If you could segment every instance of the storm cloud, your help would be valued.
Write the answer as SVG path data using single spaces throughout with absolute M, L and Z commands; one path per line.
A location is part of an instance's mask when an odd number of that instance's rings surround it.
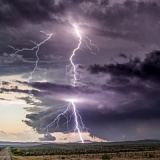
M 17 48 L 27 48 L 33 46 L 30 40 L 37 42 L 44 40 L 45 36 L 40 34 L 39 31 L 43 30 L 49 33 L 53 32 L 54 34 L 50 41 L 41 48 L 39 54 L 40 61 L 38 66 L 39 72 L 37 71 L 36 79 L 38 79 L 38 74 L 42 77 L 39 73 L 47 69 L 48 73 L 46 76 L 48 79 L 52 79 L 51 75 L 55 73 L 58 77 L 62 77 L 62 74 L 58 73 L 63 68 L 69 63 L 69 53 L 71 53 L 76 44 L 73 38 L 73 43 L 67 43 L 71 36 L 72 23 L 76 23 L 79 24 L 83 31 L 91 36 L 94 35 L 94 40 L 105 37 L 118 40 L 126 41 L 143 44 L 144 45 L 159 45 L 160 40 L 160 36 L 159 32 L 160 28 L 159 22 L 160 12 L 159 13 L 160 8 L 159 4 L 155 2 L 133 1 L 125 1 L 122 3 L 110 4 L 109 0 L 93 0 L 95 1 L 85 0 L 75 1 L 71 0 L 67 1 L 59 0 L 44 1 L 40 0 L 32 1 L 34 0 L 26 1 L 16 0 L 10 1 L 0 1 L 1 8 L 0 11 L 1 15 L 0 22 L 1 26 L 0 35 L 1 44 L 0 47 L 0 55 L 1 59 L 0 64 L 1 70 L 3 70 L 2 74 L 11 75 L 20 75 L 24 73 L 27 77 L 34 67 L 36 58 L 35 52 L 23 52 L 18 55 L 14 55 L 12 49 L 7 46 L 11 45 Z M 87 53 L 85 62 L 79 55 L 77 62 L 81 64 L 95 63 L 95 59 L 88 54 Z M 99 61 L 105 60 L 107 50 L 102 50 L 102 54 L 98 56 Z M 98 44 L 103 48 L 107 45 L 103 43 Z M 109 45 L 114 42 L 107 42 Z
M 98 65 L 94 65 L 89 67 L 87 71 L 96 76 L 100 73 L 102 77 L 110 73 L 110 78 L 106 80 L 103 85 L 88 83 L 86 87 L 73 87 L 65 85 L 57 85 L 49 83 L 36 83 L 29 84 L 33 87 L 44 92 L 48 92 L 50 96 L 51 94 L 50 103 L 53 104 L 56 99 L 62 100 L 68 97 L 75 97 L 83 100 L 83 103 L 78 103 L 77 101 L 77 106 L 83 118 L 84 123 L 89 129 L 90 134 L 93 136 L 97 136 L 104 139 L 113 140 L 123 140 L 123 135 L 126 135 L 130 140 L 141 139 L 144 137 L 155 138 L 159 138 L 160 129 L 155 127 L 160 121 L 159 117 L 160 111 L 159 107 L 160 101 L 159 97 L 160 93 L 159 86 L 159 76 L 160 51 L 154 51 L 148 54 L 144 60 L 137 59 L 137 58 L 130 60 L 132 62 L 121 64 L 103 65 L 105 66 Z M 57 106 L 51 105 L 53 109 L 34 114 L 27 115 L 28 120 L 24 121 L 29 125 L 36 129 L 39 133 L 43 133 L 43 129 L 51 122 L 56 118 L 57 114 L 61 113 L 64 109 L 58 109 Z M 50 133 L 59 132 L 66 132 L 66 126 L 64 125 L 66 118 L 62 117 L 60 121 L 60 127 L 56 129 L 53 127 L 49 128 Z M 119 133 L 119 135 L 115 134 L 115 136 L 112 132 Z M 71 129 L 73 121 L 69 126 Z M 94 126 L 98 126 L 99 130 Z
M 160 79 L 160 51 L 154 51 L 149 54 L 147 54 L 145 59 L 142 61 L 138 58 L 131 59 L 130 61 L 124 64 L 113 64 L 101 66 L 102 65 L 92 65 L 87 69 L 93 74 L 97 74 L 101 72 L 102 73 L 107 73 L 111 74 L 115 76 L 130 77 L 134 78 L 135 77 L 140 78 L 144 80 L 152 80 L 159 81 Z
M 160 138 L 159 118 L 160 112 L 159 106 L 160 102 L 159 96 L 160 94 L 160 53 L 159 49 L 160 39 L 160 4 L 156 1 L 143 0 L 143 1 L 126 0 L 118 1 L 98 0 L 25 0 L 1 0 L 0 5 L 0 62 L 1 94 L 6 94 L 0 100 L 7 101 L 8 99 L 4 97 L 8 94 L 19 94 L 18 100 L 23 100 L 28 106 L 22 107 L 29 112 L 23 122 L 34 129 L 40 134 L 46 134 L 46 126 L 55 120 L 57 115 L 65 110 L 61 105 L 67 105 L 71 99 L 77 99 L 76 105 L 91 136 L 96 136 L 100 138 L 115 141 L 123 140 L 124 136 L 131 140 L 149 138 Z M 90 50 L 85 45 L 85 41 L 82 41 L 81 50 L 77 51 L 76 55 L 73 59 L 84 85 L 74 87 L 66 83 L 66 65 L 70 65 L 70 55 L 78 44 L 78 38 L 74 33 L 73 23 L 77 24 L 79 30 L 82 35 L 91 38 L 92 42 L 100 48 L 99 52 L 93 44 L 91 46 L 96 55 L 90 54 Z M 68 126 L 64 125 L 67 117 L 63 116 L 59 123 L 59 127 L 49 127 L 49 134 L 39 139 L 42 141 L 56 140 L 53 134 L 56 132 L 68 133 L 73 127 L 74 121 L 72 118 Z M 15 54 L 12 46 L 19 49 L 26 48 L 31 48 L 34 46 L 33 41 L 39 43 L 48 37 L 44 34 L 38 32 L 43 31 L 54 34 L 41 48 L 36 56 L 36 49 L 32 51 L 26 51 Z M 34 73 L 31 80 L 29 78 L 34 69 Z M 37 56 L 39 61 L 36 67 Z M 74 72 L 71 69 L 70 73 Z

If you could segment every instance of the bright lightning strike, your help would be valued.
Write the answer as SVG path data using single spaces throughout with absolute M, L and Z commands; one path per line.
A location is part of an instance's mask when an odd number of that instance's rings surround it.
M 33 75 L 35 72 L 35 71 L 37 68 L 39 60 L 38 54 L 40 49 L 40 45 L 41 46 L 46 42 L 52 37 L 53 33 L 49 34 L 48 34 L 43 31 L 39 31 L 42 33 L 46 36 L 47 36 L 47 38 L 41 42 L 39 43 L 37 43 L 33 41 L 31 41 L 35 46 L 31 48 L 21 48 L 23 49 L 14 48 L 14 47 L 9 45 L 9 47 L 13 49 L 15 52 L 14 53 L 15 55 L 21 52 L 26 51 L 32 51 L 36 50 L 35 54 L 36 56 L 35 66 L 31 73 L 30 72 L 29 83 L 31 79 L 32 79 Z
M 70 65 L 67 65 L 66 68 L 66 81 L 69 74 L 69 76 L 73 75 L 73 79 L 71 79 L 70 84 L 75 87 L 76 86 L 81 86 L 85 85 L 84 83 L 80 82 L 80 74 L 78 73 L 76 65 L 74 63 L 73 59 L 76 54 L 77 51 L 81 49 L 82 51 L 83 49 L 81 48 L 82 42 L 83 41 L 84 41 L 86 45 L 86 47 L 90 50 L 91 54 L 97 55 L 96 54 L 92 49 L 92 46 L 96 48 L 99 52 L 100 51 L 99 47 L 97 45 L 93 44 L 90 38 L 86 37 L 83 36 L 79 30 L 76 24 L 73 24 L 74 29 L 77 36 L 79 38 L 79 42 L 77 46 L 73 51 L 71 56 L 70 57 Z
M 90 39 L 87 37 L 83 37 L 80 32 L 76 24 L 73 24 L 74 29 L 76 34 L 79 39 L 79 42 L 77 46 L 73 51 L 70 57 L 70 65 L 67 65 L 66 68 L 66 80 L 68 75 L 72 77 L 70 84 L 74 87 L 81 85 L 86 85 L 79 81 L 80 77 L 79 79 L 80 76 L 78 72 L 75 64 L 73 60 L 74 56 L 75 56 L 77 51 L 81 49 L 82 50 L 81 46 L 82 44 L 83 39 L 87 47 L 90 51 L 91 53 L 96 55 L 97 54 L 93 52 L 91 46 L 94 46 L 98 51 L 100 50 L 99 47 L 92 43 L 91 39 Z M 49 133 L 48 130 L 48 128 L 57 124 L 57 129 L 58 125 L 61 115 L 65 117 L 67 121 L 65 124 L 67 124 L 67 128 L 68 128 L 68 124 L 71 120 L 72 116 L 74 116 L 75 125 L 73 129 L 73 130 L 79 134 L 79 137 L 82 143 L 84 143 L 83 135 L 82 134 L 85 128 L 87 130 L 82 120 L 82 118 L 79 113 L 75 104 L 76 100 L 77 99 L 69 99 L 69 104 L 64 106 L 61 107 L 63 107 L 67 106 L 67 109 L 63 112 L 58 115 L 54 120 L 54 121 L 50 123 L 50 124 L 46 126 L 47 131 L 47 135 Z M 67 112 L 71 110 L 72 111 L 72 115 L 68 118 Z M 89 44 L 88 42 L 89 40 Z
M 59 123 L 61 116 L 64 116 L 66 119 L 66 123 L 63 124 L 67 124 L 67 130 L 68 128 L 69 130 L 68 125 L 71 120 L 73 116 L 74 118 L 75 125 L 72 130 L 75 132 L 77 132 L 82 143 L 84 143 L 83 136 L 82 134 L 85 129 L 87 132 L 87 129 L 84 124 L 75 104 L 76 100 L 76 99 L 68 99 L 69 103 L 63 106 L 59 107 L 60 108 L 67 108 L 55 118 L 54 121 L 45 127 L 47 130 L 47 134 L 49 134 L 49 127 L 57 125 L 56 126 L 56 128 L 59 127 Z M 84 50 L 80 47 L 82 46 L 82 41 L 84 41 L 87 47 L 90 51 L 91 53 L 96 55 L 96 53 L 92 51 L 92 46 L 96 48 L 99 52 L 99 47 L 92 43 L 92 40 L 87 37 L 83 37 L 80 32 L 76 24 L 73 24 L 74 29 L 77 36 L 79 38 L 79 42 L 77 46 L 73 51 L 70 57 L 70 65 L 67 65 L 66 68 L 66 80 L 68 75 L 72 77 L 73 77 L 70 82 L 70 86 L 71 85 L 74 87 L 84 85 L 86 85 L 80 82 L 80 74 L 78 73 L 77 68 L 75 64 L 73 59 L 76 54 L 77 51 L 81 49 L 82 50 Z M 38 43 L 31 41 L 35 46 L 30 48 L 25 48 L 19 49 L 12 46 L 8 46 L 13 49 L 15 55 L 22 52 L 27 51 L 35 51 L 36 58 L 35 65 L 31 73 L 30 72 L 29 83 L 32 78 L 33 78 L 33 74 L 34 74 L 37 68 L 39 60 L 39 58 L 38 54 L 41 46 L 46 42 L 52 37 L 53 33 L 49 34 L 48 34 L 43 31 L 39 31 L 44 34 L 47 38 L 42 41 L 43 42 Z M 67 113 L 70 111 L 72 112 L 72 113 L 69 117 Z M 2 82 L 1 84 L 1 89 L 2 87 Z
M 73 25 L 76 33 L 79 38 L 79 43 L 77 47 L 77 48 L 74 49 L 72 54 L 70 58 L 70 61 L 73 68 L 73 78 L 74 76 L 73 86 L 75 86 L 77 81 L 78 80 L 76 75 L 77 75 L 76 67 L 73 61 L 73 57 L 74 57 L 77 50 L 79 50 L 82 43 L 82 37 L 76 25 L 75 24 Z
M 73 106 L 73 110 L 75 118 L 75 129 L 77 130 L 82 143 L 84 143 L 83 137 L 81 132 L 78 120 L 77 113 L 76 104 L 75 106 L 74 102 L 71 102 L 72 106 Z M 81 119 L 81 116 L 80 117 Z

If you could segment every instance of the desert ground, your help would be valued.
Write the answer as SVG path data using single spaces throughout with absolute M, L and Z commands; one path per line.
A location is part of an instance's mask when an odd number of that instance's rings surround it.
M 48 144 L 36 146 L 28 147 L 12 147 L 10 148 L 11 158 L 13 160 L 60 160 L 64 159 L 69 160 L 160 160 L 160 142 L 152 141 L 140 141 L 139 142 L 135 142 L 113 143 L 99 143 L 81 144 L 75 143 L 77 144 Z

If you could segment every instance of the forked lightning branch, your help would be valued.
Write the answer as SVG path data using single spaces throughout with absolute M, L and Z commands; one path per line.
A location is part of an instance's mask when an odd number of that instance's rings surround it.
M 59 108 L 64 108 L 64 110 L 62 113 L 58 114 L 56 118 L 49 124 L 45 127 L 46 133 L 49 134 L 49 129 L 50 127 L 54 127 L 55 129 L 58 127 L 60 127 L 59 124 L 60 119 L 63 115 L 66 119 L 66 121 L 65 123 L 67 126 L 68 129 L 68 125 L 73 119 L 74 121 L 74 125 L 72 129 L 70 131 L 77 133 L 78 133 L 80 139 L 82 143 L 84 143 L 83 132 L 87 130 L 84 124 L 81 116 L 78 111 L 76 104 L 76 99 L 75 99 L 71 97 L 68 101 L 69 102 L 65 105 L 58 107 Z M 92 47 L 95 47 L 99 52 L 99 47 L 92 43 L 92 41 L 88 37 L 82 36 L 77 25 L 75 24 L 71 25 L 73 26 L 75 33 L 79 39 L 78 45 L 77 46 L 73 51 L 70 57 L 70 64 L 66 66 L 66 78 L 68 78 L 68 74 L 71 78 L 69 84 L 74 87 L 78 86 L 85 85 L 84 83 L 80 82 L 80 76 L 77 70 L 77 66 L 74 62 L 74 59 L 78 50 L 84 50 L 80 47 L 82 47 L 82 42 L 83 40 L 86 45 L 86 46 L 90 51 L 92 54 L 96 54 L 97 53 L 93 52 Z M 35 65 L 35 66 L 30 74 L 29 81 L 29 83 L 38 66 L 39 58 L 38 54 L 41 46 L 45 43 L 52 37 L 53 33 L 49 34 L 47 34 L 43 31 L 41 31 L 47 38 L 41 42 L 39 43 L 37 43 L 33 41 L 30 41 L 36 46 L 29 48 L 23 48 L 21 49 L 15 48 L 12 46 L 8 46 L 10 47 L 14 50 L 14 54 L 17 54 L 24 51 L 35 51 L 36 58 Z M 68 115 L 71 110 L 72 115 Z

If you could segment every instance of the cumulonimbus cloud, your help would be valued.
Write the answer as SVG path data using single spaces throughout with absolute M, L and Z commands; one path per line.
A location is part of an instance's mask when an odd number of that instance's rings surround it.
M 94 65 L 89 67 L 89 71 L 96 76 L 99 74 L 102 76 L 106 74 L 110 74 L 112 76 L 102 85 L 94 84 L 88 84 L 87 88 L 80 87 L 74 88 L 70 86 L 60 85 L 49 83 L 45 83 L 37 82 L 30 84 L 33 87 L 41 92 L 51 93 L 46 95 L 46 97 L 51 95 L 52 98 L 48 99 L 52 105 L 48 105 L 50 106 L 48 110 L 33 114 L 28 114 L 25 123 L 30 126 L 36 129 L 39 133 L 43 133 L 45 126 L 54 120 L 58 113 L 61 113 L 62 110 L 55 107 L 54 102 L 54 96 L 58 95 L 60 98 L 63 94 L 63 98 L 69 95 L 74 96 L 78 95 L 79 98 L 86 97 L 90 100 L 82 103 L 77 103 L 80 112 L 84 122 L 89 129 L 91 135 L 97 136 L 108 139 L 116 138 L 116 135 L 113 136 L 109 130 L 107 135 L 101 133 L 107 132 L 107 127 L 114 130 L 114 132 L 120 130 L 131 138 L 137 139 L 143 136 L 148 136 L 152 138 L 155 134 L 148 128 L 154 127 L 155 132 L 159 133 L 160 131 L 157 127 L 157 129 L 151 124 L 160 122 L 159 116 L 160 112 L 159 105 L 160 102 L 158 96 L 160 94 L 158 81 L 160 76 L 157 76 L 160 70 L 159 65 L 158 65 L 160 61 L 159 56 L 160 56 L 159 51 L 154 51 L 146 56 L 146 57 L 143 61 L 134 59 L 129 63 L 102 66 L 98 65 Z M 62 117 L 59 125 L 60 127 L 56 129 L 52 127 L 48 130 L 52 133 L 57 132 L 66 132 L 66 126 L 62 125 L 65 123 L 65 117 Z M 99 126 L 100 131 L 98 132 L 94 126 Z M 123 128 L 122 125 L 125 125 L 127 129 Z M 72 126 L 72 122 L 69 126 L 71 128 Z M 120 139 L 123 139 L 122 134 Z M 158 135 L 155 136 L 158 138 Z M 132 128 L 131 123 L 133 126 Z

